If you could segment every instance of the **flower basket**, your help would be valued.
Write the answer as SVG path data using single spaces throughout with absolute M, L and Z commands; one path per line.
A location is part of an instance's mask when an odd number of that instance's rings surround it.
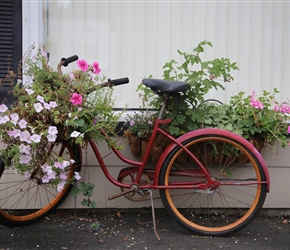
M 99 63 L 88 64 L 83 59 L 77 62 L 79 69 L 66 74 L 61 74 L 51 68 L 44 53 L 39 49 L 32 47 L 26 54 L 23 60 L 23 71 L 28 82 L 23 82 L 19 75 L 17 84 L 13 89 L 13 95 L 18 97 L 9 110 L 5 104 L 0 104 L 0 133 L 2 142 L 7 146 L 0 153 L 6 166 L 10 166 L 19 174 L 25 175 L 28 179 L 37 172 L 40 180 L 44 183 L 60 184 L 61 189 L 66 181 L 64 164 L 67 168 L 71 163 L 59 157 L 50 153 L 50 147 L 64 140 L 72 144 L 86 144 L 89 139 L 103 140 L 107 139 L 101 132 L 101 128 L 113 137 L 120 114 L 116 115 L 113 110 L 112 88 L 102 88 L 95 85 L 104 81 L 104 77 L 99 76 Z M 17 76 L 10 77 L 12 85 Z
M 132 131 L 128 130 L 125 130 L 124 133 L 129 143 L 131 152 L 136 156 L 140 158 L 140 160 L 143 160 L 148 144 L 149 138 L 151 138 L 147 136 L 145 137 L 138 137 L 137 135 L 133 135 Z M 170 144 L 170 140 L 165 137 L 161 134 L 159 134 L 153 144 L 150 153 L 149 161 L 155 165 L 166 147 Z

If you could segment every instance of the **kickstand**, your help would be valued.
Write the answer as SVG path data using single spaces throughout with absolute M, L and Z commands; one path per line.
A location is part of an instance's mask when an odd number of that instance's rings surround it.
M 150 190 L 146 190 L 149 192 L 151 200 L 152 214 L 153 222 L 154 232 L 158 240 L 159 242 L 160 240 L 160 238 L 158 234 L 156 226 L 155 213 L 154 205 L 153 201 L 153 197 L 152 190 L 148 189 Z

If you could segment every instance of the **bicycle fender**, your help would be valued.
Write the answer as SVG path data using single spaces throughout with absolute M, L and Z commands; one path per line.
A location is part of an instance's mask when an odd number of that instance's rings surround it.
M 263 170 L 265 174 L 267 185 L 267 192 L 271 191 L 270 190 L 270 177 L 269 173 L 268 168 L 265 161 L 260 153 L 251 143 L 241 136 L 232 132 L 229 131 L 216 128 L 203 128 L 205 129 L 200 129 L 189 132 L 177 138 L 177 141 L 181 143 L 193 137 L 205 135 L 221 135 L 229 137 L 246 146 L 255 156 L 261 164 Z M 163 163 L 165 160 L 168 154 L 175 148 L 177 144 L 175 143 L 171 143 L 164 151 L 158 161 L 156 165 L 156 174 L 157 178 L 154 179 L 154 184 L 158 185 L 159 176 Z

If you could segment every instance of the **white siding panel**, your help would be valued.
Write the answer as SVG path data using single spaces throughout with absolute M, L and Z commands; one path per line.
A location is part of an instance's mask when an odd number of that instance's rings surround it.
M 49 18 L 47 48 L 51 56 L 51 64 L 56 66 L 61 57 L 76 54 L 85 59 L 90 63 L 96 60 L 100 62 L 102 73 L 108 77 L 114 78 L 128 76 L 131 84 L 116 88 L 116 107 L 123 107 L 127 104 L 131 107 L 139 108 L 141 102 L 135 92 L 137 86 L 143 78 L 152 74 L 155 77 L 161 78 L 163 64 L 172 59 L 178 61 L 182 60 L 176 50 L 190 52 L 201 40 L 207 40 L 213 43 L 213 48 L 207 47 L 203 59 L 211 59 L 218 57 L 228 57 L 239 65 L 240 71 L 234 73 L 235 83 L 225 83 L 226 91 L 212 91 L 207 95 L 227 103 L 230 96 L 240 91 L 244 91 L 249 94 L 253 89 L 260 95 L 263 89 L 272 90 L 276 86 L 281 92 L 281 100 L 287 99 L 290 88 L 288 81 L 290 74 L 289 70 L 290 40 L 290 2 L 274 1 L 164 1 L 73 1 L 69 2 L 55 1 L 49 1 Z
M 261 3 L 252 3 L 251 6 L 250 23 L 251 27 L 250 28 L 250 32 L 248 36 L 250 40 L 249 57 L 249 69 L 248 67 L 249 74 L 248 85 L 249 87 L 247 93 L 254 90 L 259 94 L 262 87 L 261 84 L 261 63 L 262 55 L 264 54 L 263 50 L 263 46 L 261 46 L 263 42 L 261 30 L 263 26 L 262 20 L 263 22 L 263 14 L 262 12 L 263 8 Z
M 271 86 L 273 89 L 274 87 L 280 90 L 282 87 L 282 61 L 281 59 L 283 55 L 283 5 L 285 5 L 281 2 L 273 5 L 273 20 L 275 20 L 275 22 L 273 22 L 272 31 L 272 52 L 271 69 L 272 73 Z
M 249 87 L 251 87 L 249 85 L 244 83 L 248 83 L 250 78 L 249 73 L 249 64 L 251 59 L 250 52 L 250 41 L 249 32 L 251 28 L 251 3 L 245 2 L 247 3 L 241 3 L 239 6 L 239 10 L 240 10 L 238 18 L 239 18 L 239 36 L 237 37 L 238 41 L 239 49 L 238 48 L 239 53 L 238 57 L 236 61 L 238 61 L 238 65 L 240 69 L 237 80 L 238 82 L 238 91 L 243 91 L 248 92 L 250 91 Z
M 290 62 L 289 58 L 290 54 L 290 25 L 290 20 L 289 16 L 290 10 L 290 5 L 289 3 L 285 4 L 284 2 L 282 16 L 283 14 L 283 26 L 282 55 L 281 61 L 282 65 L 282 69 L 281 78 L 282 83 L 281 90 L 282 90 L 281 97 L 282 95 L 282 100 L 285 100 L 290 97 L 290 83 L 289 85 L 290 77 Z
M 239 45 L 238 41 L 239 33 L 239 13 L 240 7 L 238 3 L 234 2 L 228 4 L 227 24 L 227 43 L 226 45 L 227 51 L 226 55 L 222 55 L 222 57 L 228 57 L 232 59 L 233 61 L 237 61 L 239 53 Z M 234 82 L 226 84 L 226 90 L 222 93 L 224 93 L 223 97 L 223 101 L 226 102 L 233 93 L 237 93 L 239 83 L 238 78 L 238 73 L 240 72 L 233 72 Z
M 148 76 L 151 74 L 155 76 L 157 76 L 157 72 L 158 72 L 156 59 L 157 49 L 156 43 L 157 41 L 157 24 L 156 26 L 157 20 L 158 11 L 157 8 L 157 3 L 153 2 L 155 3 L 145 4 L 145 22 L 146 22 L 144 35 L 145 47 L 144 74 L 140 76 L 136 76 L 136 78 L 138 78 Z M 140 79 L 136 79 L 137 82 Z M 139 65 L 139 63 L 136 64 Z
M 271 84 L 272 74 L 271 68 L 272 64 L 272 58 L 273 54 L 272 46 L 274 46 L 272 42 L 273 24 L 273 8 L 272 3 L 267 3 L 262 6 L 263 11 L 262 24 L 262 41 L 261 45 L 262 50 L 261 61 L 261 69 L 262 67 L 261 76 L 261 88 L 264 89 L 269 88 Z
M 161 69 L 165 62 L 170 60 L 171 58 L 171 53 L 170 55 L 171 47 L 171 42 L 170 44 L 171 36 L 170 38 L 171 30 L 171 3 L 169 2 L 162 2 L 157 4 L 157 22 L 155 25 L 157 26 L 156 35 L 156 44 L 157 48 L 155 58 L 157 65 L 156 64 L 157 69 Z M 162 75 L 160 71 L 159 72 L 155 77 L 161 77 Z

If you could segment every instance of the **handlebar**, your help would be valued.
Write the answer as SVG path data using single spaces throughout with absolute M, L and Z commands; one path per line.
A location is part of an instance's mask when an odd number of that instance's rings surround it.
M 99 86 L 103 87 L 116 86 L 124 84 L 129 83 L 129 80 L 126 76 L 125 78 L 113 79 L 115 80 L 108 79 L 108 81 L 104 83 L 99 84 Z M 62 58 L 60 62 L 57 67 L 58 72 L 62 75 L 61 67 L 63 66 L 67 67 L 68 65 L 69 64 L 79 59 L 77 55 L 73 55 L 73 56 L 66 58 Z
M 124 84 L 129 83 L 129 80 L 126 76 L 125 78 L 113 79 L 115 80 L 108 79 L 108 81 L 110 84 L 111 85 L 116 86 Z
M 65 62 L 61 65 L 67 67 L 69 63 L 73 62 L 77 60 L 78 60 L 78 56 L 77 55 L 73 55 L 75 56 L 72 56 L 68 58 L 63 58 L 62 57 L 61 62 Z

